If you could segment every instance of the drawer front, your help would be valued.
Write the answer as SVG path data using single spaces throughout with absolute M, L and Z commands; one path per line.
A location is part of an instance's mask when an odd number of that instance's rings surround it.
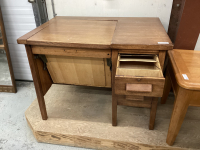
M 142 107 L 151 108 L 152 98 L 153 97 L 143 97 L 143 100 L 142 101 L 138 100 L 131 100 L 127 99 L 127 96 L 122 95 L 118 95 L 117 98 L 118 105 L 130 106 L 137 107 Z M 139 97 L 137 96 L 130 96 L 130 95 L 128 96 L 134 98 Z
M 132 84 L 127 83 L 126 86 L 126 91 L 137 92 L 152 92 L 152 84 L 134 84 L 136 83 Z
M 141 54 L 143 55 L 129 54 L 119 54 L 118 56 L 116 72 L 115 79 L 115 93 L 118 95 L 128 95 L 143 96 L 158 97 L 162 97 L 164 86 L 165 79 L 164 79 L 161 67 L 160 66 L 159 60 L 157 55 L 147 55 Z
M 130 95 L 145 96 L 158 97 L 162 97 L 164 86 L 165 79 L 163 78 L 142 77 L 125 77 L 115 76 L 115 94 L 120 95 Z

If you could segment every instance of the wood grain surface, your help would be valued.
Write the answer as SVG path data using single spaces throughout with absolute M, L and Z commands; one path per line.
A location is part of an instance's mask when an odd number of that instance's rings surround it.
M 18 39 L 18 43 L 21 44 L 39 45 L 54 46 L 70 47 L 89 48 L 106 49 L 110 48 L 119 49 L 129 49 L 160 50 L 167 50 L 172 49 L 173 45 L 159 19 L 160 18 L 138 18 L 130 17 L 128 18 L 118 17 L 115 18 L 111 17 L 62 17 L 60 16 L 53 19 L 37 28 L 25 35 Z M 157 42 L 167 42 L 170 44 L 160 44 Z
M 158 50 L 168 50 L 173 48 L 173 45 L 159 19 L 160 18 L 132 18 L 128 20 L 126 18 L 122 18 L 118 21 L 117 26 L 113 38 L 111 47 L 113 48 L 120 49 L 139 49 Z M 157 42 L 168 42 L 168 44 L 160 44 Z
M 126 100 L 130 100 L 139 101 L 144 101 L 144 96 L 136 96 L 126 95 Z
M 123 95 L 118 95 L 117 98 L 118 105 L 130 106 L 135 107 L 151 108 L 152 98 L 150 97 L 143 97 L 143 101 L 135 100 L 131 100 L 126 98 L 128 97 Z M 130 97 L 134 98 L 136 96 L 130 96 L 129 94 L 129 99 Z M 138 97 L 137 95 L 136 98 Z
M 107 63 L 106 59 L 102 58 L 98 58 L 78 57 L 62 56 L 46 55 L 47 61 L 47 67 L 54 83 L 66 84 L 85 85 L 89 86 L 106 87 L 111 87 L 111 74 L 110 67 L 106 65 L 108 64 Z
M 113 126 L 117 126 L 117 107 L 118 103 L 117 100 L 117 96 L 115 92 L 115 78 L 117 65 L 118 55 L 118 50 L 112 50 L 112 78 L 111 76 L 112 84 L 112 124 Z
M 178 85 L 186 89 L 195 90 L 200 90 L 200 76 L 199 78 L 200 72 L 200 52 L 196 51 L 184 50 L 178 50 L 174 49 L 176 50 L 170 51 L 168 52 L 170 60 L 172 64 L 173 68 L 175 72 L 175 75 Z M 187 76 L 189 80 L 184 79 L 183 74 L 187 75 Z
M 43 90 L 42 85 L 41 79 L 40 77 L 39 70 L 38 68 L 36 59 L 35 59 L 31 49 L 31 46 L 27 45 L 25 45 L 28 59 L 29 61 L 30 68 L 31 70 L 34 83 L 37 97 L 38 99 L 38 103 L 40 108 L 41 114 L 43 120 L 47 120 L 48 116 L 47 115 L 46 107 L 45 103 Z
M 129 95 L 144 96 L 161 97 L 163 92 L 164 87 L 164 83 L 165 79 L 163 78 L 153 78 L 149 77 L 149 78 L 136 77 L 132 78 L 128 77 L 120 77 L 116 76 L 115 79 L 115 93 L 119 95 Z M 127 82 L 129 84 L 152 84 L 152 92 L 138 92 L 128 91 L 126 90 L 126 86 Z
M 173 145 L 181 127 L 185 117 L 187 111 L 189 106 L 196 106 L 200 107 L 200 93 L 199 72 L 200 68 L 199 66 L 200 62 L 199 59 L 200 53 L 198 52 L 186 50 L 172 50 L 174 51 L 169 51 L 168 55 L 169 53 L 170 62 L 168 63 L 166 75 L 166 81 L 164 89 L 163 96 L 161 100 L 161 103 L 165 103 L 169 94 L 171 88 L 172 86 L 175 96 L 175 101 L 172 114 L 170 123 L 166 142 L 170 145 Z
M 40 45 L 55 46 L 76 47 L 85 48 L 101 48 L 105 49 L 110 48 L 110 46 L 114 32 L 116 25 L 117 21 L 99 21 L 77 20 L 68 20 L 56 19 L 54 22 L 36 34 L 31 37 L 27 39 L 27 42 L 32 45 Z
M 36 60 L 38 70 L 41 83 L 42 87 L 43 95 L 45 95 L 47 91 L 48 91 L 51 86 L 53 82 L 47 69 L 46 67 L 46 63 L 45 65 L 44 62 L 39 58 L 37 59 Z M 46 69 L 44 69 L 45 67 Z
M 152 84 L 128 84 L 127 82 L 126 87 L 126 91 L 139 92 L 152 92 Z
M 32 46 L 33 55 L 34 54 L 39 54 L 48 55 L 65 56 L 71 56 L 82 57 L 99 58 L 111 58 L 111 50 L 109 49 L 90 49 L 72 48 L 58 47 L 42 46 Z
M 17 39 L 18 44 L 28 44 L 27 39 L 28 39 L 40 31 L 49 26 L 49 24 L 55 21 L 55 18 L 54 18 L 49 21 L 43 24 L 29 32 L 21 37 Z
M 154 129 L 154 127 L 156 116 L 157 107 L 158 99 L 157 97 L 153 97 L 152 100 L 151 105 L 150 118 L 149 125 L 149 129 L 152 130 Z

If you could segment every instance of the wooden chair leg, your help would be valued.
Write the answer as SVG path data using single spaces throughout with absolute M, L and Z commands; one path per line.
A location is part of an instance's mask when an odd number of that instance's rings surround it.
M 170 123 L 168 131 L 167 139 L 166 141 L 170 146 L 173 145 L 174 142 L 177 136 L 182 124 L 188 108 L 190 100 L 192 96 L 192 92 L 190 91 L 188 91 L 182 88 L 179 88 L 174 106 Z
M 163 95 L 161 99 L 161 104 L 165 104 L 167 100 L 169 93 L 172 87 L 171 81 L 169 75 L 168 70 L 166 71 L 165 84 L 163 92 Z
M 154 128 L 155 121 L 157 108 L 158 98 L 156 97 L 155 96 L 152 100 L 152 102 L 150 114 L 149 130 L 153 130 Z

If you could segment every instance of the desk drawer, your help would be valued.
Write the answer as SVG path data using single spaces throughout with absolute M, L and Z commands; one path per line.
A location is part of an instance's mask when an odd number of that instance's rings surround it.
M 115 93 L 118 95 L 132 95 L 145 96 L 158 97 L 162 97 L 164 86 L 165 79 L 164 79 L 163 75 L 157 55 L 121 55 L 119 54 L 117 62 L 117 66 L 115 80 Z

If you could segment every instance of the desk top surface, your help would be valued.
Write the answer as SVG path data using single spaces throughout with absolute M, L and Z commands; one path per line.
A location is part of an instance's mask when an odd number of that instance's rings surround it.
M 172 51 L 168 51 L 169 56 L 173 67 L 174 69 L 176 79 L 179 85 L 184 88 L 194 90 L 200 90 L 200 51 L 186 50 L 170 50 Z
M 136 18 L 102 17 L 63 17 L 59 16 L 54 18 L 21 37 L 18 39 L 18 43 L 20 44 L 39 45 L 50 46 L 71 47 L 86 48 L 109 49 L 107 48 L 124 49 L 139 49 L 162 50 L 168 50 L 172 49 L 173 45 L 159 19 L 160 18 Z M 164 42 L 168 42 L 167 44 Z M 163 42 L 165 43 L 158 43 Z

